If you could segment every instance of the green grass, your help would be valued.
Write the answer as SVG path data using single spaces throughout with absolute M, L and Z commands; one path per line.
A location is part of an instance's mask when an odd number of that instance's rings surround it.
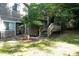
M 79 56 L 79 34 L 73 33 L 68 33 L 66 34 L 60 35 L 59 37 L 53 38 L 46 40 L 41 39 L 41 40 L 36 42 L 24 43 L 21 41 L 16 42 L 12 43 L 7 41 L 5 43 L 4 41 L 1 47 L 0 45 L 0 55 L 2 53 L 12 55 L 18 55 L 16 56 L 21 55 L 21 56 L 28 55 L 35 55 L 36 52 L 36 55 L 40 55 L 38 54 L 45 55 L 60 56 Z
M 0 49 L 0 53 L 9 53 L 10 54 L 20 51 L 19 49 L 23 46 L 21 44 L 13 45 L 9 44 L 11 43 L 6 43 L 6 41 Z
M 72 44 L 79 45 L 79 34 L 70 33 L 68 34 L 67 34 L 55 39 L 55 41 L 67 42 L 68 43 Z

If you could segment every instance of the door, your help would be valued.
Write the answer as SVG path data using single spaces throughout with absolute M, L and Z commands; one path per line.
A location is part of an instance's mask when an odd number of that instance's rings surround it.
M 24 34 L 24 29 L 25 29 L 23 24 L 21 23 L 16 23 L 16 35 L 20 35 Z

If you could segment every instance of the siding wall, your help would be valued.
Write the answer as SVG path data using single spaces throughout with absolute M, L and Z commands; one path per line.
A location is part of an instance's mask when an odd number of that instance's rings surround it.
M 7 38 L 14 37 L 15 36 L 15 32 L 13 31 L 5 31 L 5 32 L 1 34 L 1 38 Z
M 9 24 L 9 29 L 8 30 L 4 29 L 6 30 L 3 32 L 1 32 L 1 38 L 3 38 L 14 37 L 16 34 L 16 23 L 12 22 L 8 22 Z M 5 26 L 6 27 L 5 22 L 3 22 Z
M 8 3 L 0 3 L 0 16 L 1 20 L 0 18 L 1 21 L 7 21 L 5 22 L 11 21 L 11 24 L 9 25 L 10 29 L 9 27 L 10 30 L 6 30 L 2 32 L 3 31 L 0 31 L 1 35 L 0 36 L 2 38 L 6 37 L 4 38 L 8 37 L 12 37 L 16 35 L 16 23 L 21 22 L 21 13 L 20 15 L 19 11 L 17 11 L 9 10 L 13 7 L 11 5 L 11 8 L 9 8 Z M 0 27 L 0 29 L 2 29 L 2 27 Z M 1 26 L 1 22 L 0 25 Z

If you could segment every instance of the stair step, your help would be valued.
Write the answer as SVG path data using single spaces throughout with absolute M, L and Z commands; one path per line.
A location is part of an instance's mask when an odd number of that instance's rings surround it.
M 46 37 L 47 35 L 47 31 L 43 31 L 41 34 L 41 36 L 42 36 Z

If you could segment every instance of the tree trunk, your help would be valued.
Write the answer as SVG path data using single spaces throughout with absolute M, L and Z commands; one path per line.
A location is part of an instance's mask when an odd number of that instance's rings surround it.
M 25 39 L 29 40 L 30 38 L 30 30 L 29 23 L 27 24 L 25 24 Z
M 27 31 L 27 38 L 29 41 L 30 37 L 30 30 L 28 26 Z
M 41 29 L 39 27 L 39 38 L 41 35 Z

